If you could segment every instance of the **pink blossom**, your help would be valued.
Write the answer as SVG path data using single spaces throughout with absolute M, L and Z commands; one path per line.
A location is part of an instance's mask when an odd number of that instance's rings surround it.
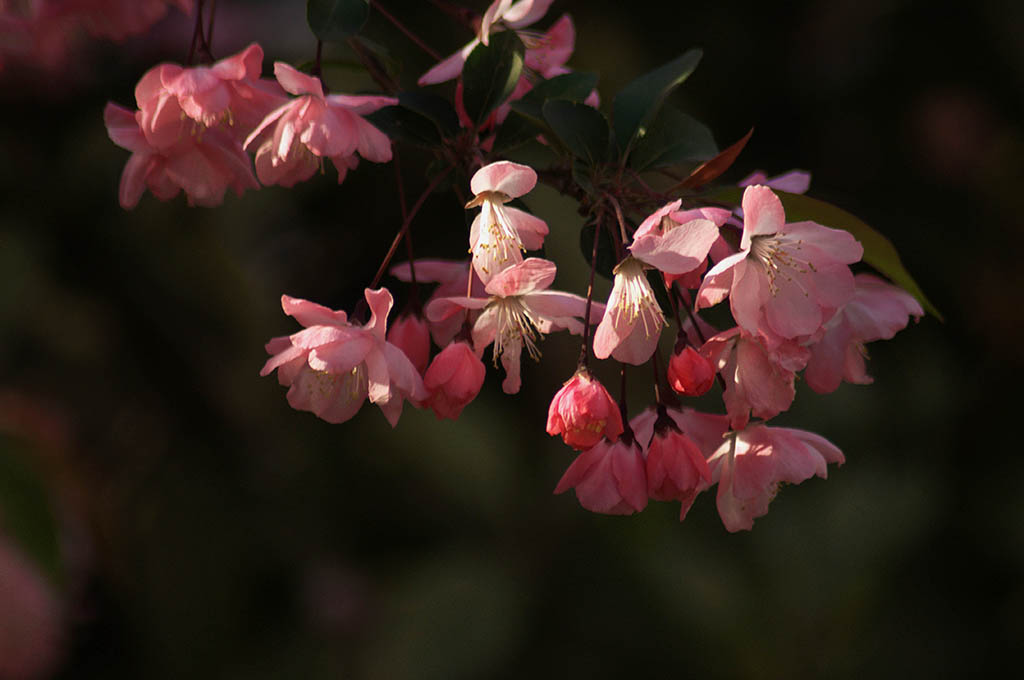
M 546 431 L 551 435 L 561 435 L 567 445 L 578 450 L 584 450 L 596 445 L 603 437 L 614 442 L 624 430 L 619 407 L 602 384 L 591 376 L 588 370 L 580 367 L 555 395 L 549 407 Z
M 908 324 L 910 315 L 918 319 L 925 313 L 920 305 L 909 293 L 870 274 L 863 273 L 855 276 L 855 290 L 853 298 L 827 323 L 825 332 L 820 341 L 810 345 L 810 356 L 804 376 L 809 387 L 819 393 L 828 393 L 836 390 L 842 380 L 856 384 L 869 384 L 873 379 L 866 373 L 864 343 L 882 339 L 890 339 Z
M 765 185 L 773 189 L 789 193 L 804 194 L 809 190 L 811 177 L 809 172 L 798 170 L 793 170 L 769 179 L 764 172 L 759 170 L 746 177 L 738 183 L 739 188 L 754 185 Z
M 262 140 L 256 151 L 256 174 L 264 185 L 278 184 L 289 187 L 310 177 L 322 166 L 323 158 L 330 158 L 337 170 L 340 184 L 349 170 L 357 167 L 360 157 L 379 164 L 392 159 L 391 143 L 387 136 L 362 117 L 383 107 L 397 104 L 397 99 L 383 96 L 324 95 L 322 84 L 318 78 L 306 75 L 282 62 L 275 62 L 275 76 L 285 91 L 298 96 L 268 114 L 245 141 L 245 149 L 249 148 L 258 140 Z
M 803 368 L 810 353 L 806 349 L 791 342 L 781 344 L 771 353 L 758 338 L 735 327 L 710 338 L 699 351 L 724 378 L 725 386 L 723 397 L 733 429 L 742 429 L 748 422 L 752 412 L 755 417 L 769 419 L 789 409 L 795 395 L 795 372 Z
M 647 409 L 632 420 L 631 425 L 644 452 L 649 497 L 654 500 L 668 501 L 677 500 L 681 502 L 680 520 L 684 519 L 697 495 L 711 485 L 711 474 L 701 449 L 683 430 L 688 418 L 683 412 L 660 405 L 656 409 Z
M 419 283 L 439 283 L 427 303 L 439 298 L 466 295 L 468 290 L 470 297 L 485 297 L 484 285 L 474 273 L 469 260 L 416 259 L 415 264 L 415 280 Z M 471 326 L 478 313 L 474 310 L 467 310 L 467 316 L 454 315 L 440 322 L 428 321 L 431 335 L 434 341 L 440 348 L 451 343 L 467 321 Z M 407 261 L 393 266 L 389 272 L 401 281 L 409 282 L 413 280 L 413 269 Z M 472 275 L 472 285 L 468 282 Z
M 517 393 L 521 387 L 520 370 L 520 357 L 524 346 L 532 358 L 539 359 L 540 353 L 537 343 L 546 333 L 566 329 L 575 335 L 583 332 L 583 323 L 578 319 L 585 315 L 586 300 L 578 295 L 546 290 L 554 280 L 556 269 L 554 263 L 538 258 L 528 258 L 521 263 L 505 270 L 492 278 L 485 288 L 488 298 L 466 297 L 447 297 L 434 300 L 426 306 L 425 313 L 430 322 L 441 322 L 467 310 L 482 310 L 471 328 L 475 351 L 480 354 L 486 346 L 493 343 L 493 355 L 495 363 L 500 359 L 506 373 L 502 389 L 509 394 Z M 603 305 L 592 305 L 590 323 L 603 311 Z
M 717 507 L 723 523 L 728 531 L 751 530 L 754 519 L 765 514 L 781 483 L 798 484 L 812 476 L 827 477 L 827 463 L 844 463 L 844 457 L 840 450 L 821 436 L 801 430 L 753 425 L 727 437 L 708 460 L 714 480 L 718 484 Z
M 434 66 L 417 81 L 420 86 L 444 82 L 458 77 L 461 73 L 466 60 L 478 44 L 489 45 L 490 33 L 505 29 L 517 30 L 530 25 L 541 19 L 547 11 L 553 0 L 520 0 L 514 3 L 510 0 L 494 0 L 485 12 L 475 38 L 454 54 Z
M 310 411 L 328 422 L 338 423 L 351 419 L 360 408 L 365 398 L 378 405 L 391 425 L 395 426 L 401 414 L 403 400 L 421 403 L 428 395 L 420 375 L 403 351 L 386 340 L 387 317 L 392 305 L 392 295 L 384 288 L 376 290 L 365 289 L 365 298 L 371 312 L 371 320 L 364 326 L 350 324 L 344 311 L 335 311 L 305 300 L 282 295 L 282 306 L 286 314 L 295 318 L 305 329 L 291 335 L 272 339 L 265 347 L 271 356 L 259 374 L 264 377 L 277 369 L 279 382 L 290 387 L 286 397 L 293 408 Z
M 705 265 L 708 252 L 719 236 L 718 227 L 728 219 L 729 212 L 723 209 L 708 208 L 679 212 L 681 201 L 677 200 L 664 206 L 646 218 L 639 226 L 634 234 L 629 250 L 635 258 L 673 277 L 678 277 Z
M 667 377 L 670 385 L 677 393 L 689 396 L 700 396 L 709 391 L 714 382 L 716 370 L 712 363 L 688 344 L 684 349 L 673 354 L 669 362 Z
M 42 575 L 7 538 L 0 534 L 0 678 L 18 680 L 49 677 L 61 655 L 62 621 L 61 607 L 53 588 Z
M 601 320 L 594 337 L 593 349 L 596 357 L 602 360 L 611 356 L 620 362 L 639 365 L 647 361 L 655 351 L 661 331 L 665 324 L 664 317 L 645 274 L 643 262 L 628 255 L 614 270 L 615 278 L 605 313 Z
M 486 373 L 485 366 L 466 341 L 452 342 L 434 358 L 424 377 L 424 383 L 429 395 L 424 405 L 430 407 L 434 412 L 438 419 L 448 418 L 454 420 L 458 418 L 465 406 L 475 398 L 481 389 Z
M 430 335 L 426 320 L 415 314 L 406 314 L 399 317 L 388 330 L 387 337 L 388 341 L 403 351 L 421 375 L 425 372 L 430 361 Z
M 184 135 L 168 146 L 157 148 L 149 142 L 140 128 L 141 112 L 135 113 L 109 102 L 104 111 L 104 121 L 111 140 L 119 146 L 133 152 L 122 173 L 119 191 L 119 204 L 126 209 L 134 209 L 147 187 L 159 200 L 169 200 L 184 189 L 189 205 L 214 206 L 222 203 L 225 192 L 230 186 L 239 196 L 247 189 L 255 189 L 259 186 L 253 174 L 248 156 L 242 150 L 240 144 L 225 131 L 220 129 L 208 129 L 202 136 Z
M 71 15 L 79 20 L 92 35 L 122 42 L 128 36 L 145 32 L 165 15 L 169 5 L 173 5 L 186 15 L 192 14 L 194 0 L 67 0 L 54 7 L 59 11 Z
M 613 443 L 604 438 L 592 447 L 580 453 L 563 475 L 555 489 L 554 494 L 560 494 L 574 487 L 577 498 L 584 508 L 596 513 L 628 515 L 641 511 L 646 507 L 648 499 L 645 465 L 640 446 L 633 437 L 630 431 Z
M 466 205 L 467 209 L 480 205 L 481 211 L 473 220 L 470 232 L 469 243 L 473 258 L 473 266 L 481 281 L 486 284 L 498 273 L 523 261 L 522 252 L 540 248 L 549 229 L 544 221 L 518 209 L 505 206 L 508 201 L 526 194 L 536 185 L 537 173 L 530 167 L 507 161 L 499 161 L 483 167 L 472 176 L 471 185 L 475 198 Z
M 827 228 L 812 222 L 785 223 L 785 214 L 780 200 L 767 186 L 748 186 L 743 194 L 744 227 L 739 252 L 720 261 L 705 277 L 697 296 L 697 308 L 707 307 L 718 303 L 728 295 L 733 316 L 739 325 L 750 334 L 759 334 L 771 345 L 790 339 L 805 338 L 814 334 L 853 296 L 853 276 L 847 265 L 859 260 L 863 252 L 861 245 L 846 231 Z

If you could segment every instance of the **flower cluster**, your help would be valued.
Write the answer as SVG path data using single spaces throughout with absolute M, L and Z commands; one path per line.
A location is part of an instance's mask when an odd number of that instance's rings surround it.
M 406 402 L 454 421 L 476 397 L 486 379 L 485 352 L 504 370 L 502 390 L 509 395 L 521 391 L 523 353 L 539 361 L 543 336 L 562 330 L 583 338 L 579 362 L 550 403 L 546 431 L 579 452 L 555 487 L 556 494 L 574 489 L 581 506 L 598 513 L 633 514 L 653 501 L 679 501 L 682 520 L 700 493 L 715 486 L 717 508 L 727 531 L 750 529 L 783 483 L 797 484 L 845 460 L 839 449 L 820 435 L 765 423 L 792 407 L 798 373 L 816 393 L 832 392 L 843 382 L 867 384 L 864 344 L 890 337 L 924 312 L 917 298 L 879 276 L 850 269 L 878 263 L 845 224 L 823 224 L 810 219 L 787 221 L 787 201 L 806 198 L 811 175 L 797 170 L 772 179 L 757 171 L 732 187 L 707 188 L 736 158 L 747 138 L 720 153 L 711 142 L 659 120 L 664 92 L 651 96 L 650 82 L 682 82 L 701 56 L 693 50 L 617 94 L 613 122 L 600 111 L 595 77 L 566 67 L 575 45 L 575 26 L 566 14 L 544 31 L 526 29 L 543 20 L 552 0 L 496 0 L 473 23 L 476 34 L 466 46 L 428 70 L 417 82 L 426 89 L 456 86 L 396 96 L 397 84 L 353 40 L 354 50 L 385 94 L 328 94 L 317 61 L 309 74 L 277 61 L 273 80 L 261 78 L 263 52 L 258 45 L 207 66 L 156 65 L 136 86 L 136 112 L 109 103 L 104 114 L 111 140 L 132 152 L 121 179 L 120 205 L 132 209 L 147 188 L 162 201 L 184 191 L 189 204 L 217 206 L 229 187 L 239 194 L 263 184 L 288 187 L 311 178 L 330 159 L 340 182 L 364 160 L 383 164 L 393 159 L 393 143 L 410 141 L 434 154 L 426 189 L 410 210 L 400 196 L 404 223 L 353 314 L 284 295 L 281 307 L 304 328 L 269 342 L 262 376 L 275 372 L 290 405 L 334 424 L 353 418 L 367 400 L 395 427 Z M 576 201 L 586 222 L 581 243 L 591 271 L 586 295 L 552 289 L 558 266 L 540 254 L 550 225 L 518 203 L 542 180 Z M 472 220 L 465 240 L 471 257 L 461 260 L 415 259 L 409 232 L 424 200 L 448 178 Z M 631 417 L 625 402 L 626 366 L 653 365 L 653 401 Z M 413 287 L 409 306 L 388 325 L 395 297 L 379 283 L 385 272 Z M 616 400 L 599 381 L 590 359 L 618 362 L 624 393 Z M 514 160 L 517 146 L 531 141 L 554 160 L 536 169 Z M 723 413 L 703 413 L 680 401 L 712 393 L 718 385 Z M 593 299 L 597 272 L 613 281 L 607 302 Z M 405 239 L 410 261 L 392 265 L 392 256 Z M 913 283 L 899 267 L 884 266 L 878 272 Z M 722 328 L 713 328 L 700 314 L 714 306 Z M 421 306 L 418 286 L 437 284 Z

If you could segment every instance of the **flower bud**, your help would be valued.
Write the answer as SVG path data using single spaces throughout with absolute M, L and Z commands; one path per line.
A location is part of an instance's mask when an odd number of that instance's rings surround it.
M 551 435 L 561 434 L 566 445 L 579 450 L 585 450 L 592 447 L 605 437 L 614 442 L 623 431 L 622 419 L 618 406 L 601 383 L 591 377 L 587 369 L 580 369 L 555 395 L 550 405 L 546 430 Z
M 401 349 L 422 376 L 426 370 L 430 359 L 430 335 L 427 323 L 422 317 L 410 314 L 402 316 L 392 324 L 388 331 L 387 341 Z
M 715 378 L 715 370 L 711 363 L 691 346 L 687 346 L 684 350 L 673 355 L 669 363 L 667 375 L 670 386 L 678 393 L 688 396 L 701 396 L 711 388 Z
M 433 410 L 438 419 L 457 419 L 464 407 L 476 397 L 482 386 L 486 373 L 486 368 L 467 343 L 459 341 L 451 343 L 434 358 L 424 377 L 424 384 L 430 395 L 424 404 Z
M 664 407 L 659 407 L 652 437 L 647 447 L 645 463 L 649 497 L 653 499 L 665 501 L 678 500 L 682 503 L 680 520 L 684 518 L 696 495 L 711 484 L 711 475 L 707 462 L 696 444 L 682 432 Z

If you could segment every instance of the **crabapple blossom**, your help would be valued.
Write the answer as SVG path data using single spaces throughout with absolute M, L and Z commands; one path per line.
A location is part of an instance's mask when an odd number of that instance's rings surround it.
M 893 337 L 896 332 L 906 327 L 911 316 L 918 319 L 924 314 L 921 306 L 909 293 L 870 274 L 856 274 L 854 296 L 826 325 L 825 332 L 820 341 L 810 345 L 810 356 L 804 376 L 809 387 L 820 394 L 834 391 L 843 380 L 857 384 L 870 384 L 873 380 L 866 372 L 864 343 Z
M 670 412 L 664 405 L 659 405 L 657 410 L 649 409 L 632 419 L 631 426 L 644 450 L 645 466 L 649 497 L 654 500 L 667 501 L 677 500 L 681 502 L 680 520 L 684 519 L 697 495 L 711 484 L 711 474 L 704 456 L 697 444 L 683 432 L 677 419 L 682 419 L 683 413 L 674 410 Z
M 562 435 L 565 444 L 578 450 L 584 450 L 596 445 L 603 437 L 614 442 L 624 430 L 619 407 L 602 384 L 592 376 L 587 369 L 580 367 L 555 395 L 549 407 L 546 431 L 551 435 Z
M 415 264 L 415 278 L 418 283 L 439 283 L 427 302 L 438 298 L 465 295 L 468 289 L 470 297 L 485 297 L 484 285 L 473 271 L 470 260 L 459 261 L 432 259 L 416 259 Z M 469 310 L 467 319 L 455 315 L 440 322 L 427 320 L 433 340 L 440 347 L 447 346 L 457 335 L 467 320 L 471 323 L 479 312 Z M 412 282 L 413 269 L 407 261 L 391 267 L 390 273 L 401 281 Z
M 648 499 L 645 465 L 640 445 L 627 429 L 615 443 L 604 438 L 594 446 L 580 453 L 563 475 L 553 492 L 558 495 L 574 487 L 578 502 L 586 509 L 596 513 L 626 515 L 641 511 L 646 507 Z
M 709 391 L 714 382 L 716 370 L 712 363 L 692 346 L 688 345 L 680 351 L 673 354 L 669 362 L 667 373 L 669 384 L 677 393 L 689 396 L 700 396 Z
M 252 172 L 250 160 L 242 150 L 240 144 L 227 132 L 221 129 L 209 129 L 202 136 L 183 135 L 166 147 L 154 147 L 147 139 L 140 126 L 142 112 L 133 112 L 109 102 L 104 111 L 104 121 L 111 140 L 119 146 L 133 152 L 122 173 L 119 191 L 119 203 L 123 209 L 134 209 L 147 187 L 160 200 L 169 200 L 183 190 L 190 205 L 215 206 L 223 202 L 224 195 L 229 186 L 239 196 L 247 189 L 255 189 L 259 187 Z
M 276 62 L 274 70 L 279 84 L 288 92 L 297 96 L 268 114 L 246 138 L 244 145 L 247 150 L 260 139 L 255 158 L 256 174 L 264 185 L 279 184 L 288 188 L 311 177 L 322 166 L 323 158 L 330 158 L 337 170 L 340 184 L 348 171 L 357 167 L 360 157 L 379 164 L 392 159 L 391 143 L 387 136 L 362 117 L 383 107 L 397 104 L 398 99 L 383 96 L 325 95 L 319 78 L 304 74 L 283 62 Z
M 327 422 L 340 423 L 354 416 L 366 398 L 378 405 L 391 425 L 395 426 L 401 414 L 403 400 L 421 403 L 428 395 L 419 373 L 403 351 L 386 340 L 387 317 L 392 305 L 391 293 L 384 288 L 376 290 L 365 289 L 365 298 L 371 312 L 371 320 L 361 327 L 350 323 L 345 312 L 332 310 L 312 302 L 282 295 L 282 309 L 306 328 L 291 335 L 272 339 L 265 348 L 270 355 L 259 375 L 265 376 L 277 369 L 279 383 L 289 386 L 287 400 L 294 409 L 310 411 Z
M 539 359 L 540 353 L 537 344 L 544 334 L 564 329 L 573 334 L 581 334 L 584 327 L 580 319 L 586 315 L 586 299 L 574 294 L 546 290 L 553 281 L 557 270 L 553 262 L 537 258 L 528 258 L 521 263 L 505 270 L 492 278 L 486 286 L 487 298 L 465 297 L 450 297 L 435 299 L 425 307 L 426 318 L 435 323 L 444 321 L 466 310 L 482 310 L 471 328 L 475 352 L 481 353 L 486 346 L 493 343 L 493 355 L 495 363 L 500 359 L 507 375 L 501 387 L 508 394 L 517 393 L 521 387 L 520 359 L 523 348 L 535 359 Z M 590 323 L 604 310 L 602 305 L 595 304 L 591 310 Z
M 475 198 L 465 205 L 467 209 L 480 206 L 482 211 L 472 221 L 469 240 L 474 270 L 485 285 L 498 273 L 523 261 L 522 251 L 540 249 L 549 229 L 544 221 L 525 212 L 504 204 L 512 199 L 524 195 L 535 187 L 537 179 L 536 173 L 531 167 L 507 161 L 499 161 L 483 167 L 472 176 L 471 185 Z
M 420 316 L 413 314 L 403 314 L 395 321 L 388 330 L 386 340 L 403 351 L 421 375 L 425 372 L 430 361 L 430 336 L 427 322 Z
M 728 296 L 732 313 L 738 325 L 751 334 L 760 334 L 772 347 L 787 339 L 806 338 L 817 332 L 853 295 L 853 277 L 848 265 L 861 259 L 863 248 L 847 231 L 828 228 L 812 222 L 785 223 L 784 209 L 778 197 L 767 186 L 755 185 L 746 188 L 743 195 L 744 226 L 739 252 L 720 261 L 707 274 L 697 294 L 697 308 L 712 306 Z
M 717 489 L 717 509 L 727 531 L 751 530 L 754 519 L 765 514 L 781 483 L 798 484 L 812 476 L 827 477 L 827 463 L 843 464 L 845 458 L 838 448 L 821 436 L 797 429 L 775 428 L 757 424 L 733 433 L 726 437 L 708 460 Z
M 466 405 L 477 396 L 485 379 L 486 369 L 481 360 L 466 341 L 457 341 L 450 344 L 437 354 L 424 375 L 424 384 L 429 396 L 423 405 L 432 409 L 438 419 L 457 419 Z
M 639 365 L 647 361 L 655 351 L 661 331 L 665 324 L 665 319 L 646 276 L 643 263 L 634 257 L 628 256 L 614 268 L 613 286 L 606 309 L 595 334 L 593 346 L 594 354 L 599 359 L 613 357 L 620 362 Z
M 669 275 L 678 277 L 694 270 L 706 263 L 706 258 L 711 247 L 719 237 L 718 227 L 728 219 L 729 210 L 710 208 L 680 212 L 681 201 L 677 200 L 664 206 L 647 217 L 638 227 L 628 248 L 635 258 Z

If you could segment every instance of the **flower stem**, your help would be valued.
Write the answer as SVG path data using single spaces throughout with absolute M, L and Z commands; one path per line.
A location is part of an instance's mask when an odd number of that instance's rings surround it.
M 588 285 L 584 319 L 584 328 L 583 339 L 578 364 L 578 368 L 588 368 L 590 344 L 590 332 L 591 326 L 590 317 L 592 308 L 594 283 L 595 277 L 601 223 L 599 219 L 595 224 L 595 231 L 592 249 L 591 266 Z

